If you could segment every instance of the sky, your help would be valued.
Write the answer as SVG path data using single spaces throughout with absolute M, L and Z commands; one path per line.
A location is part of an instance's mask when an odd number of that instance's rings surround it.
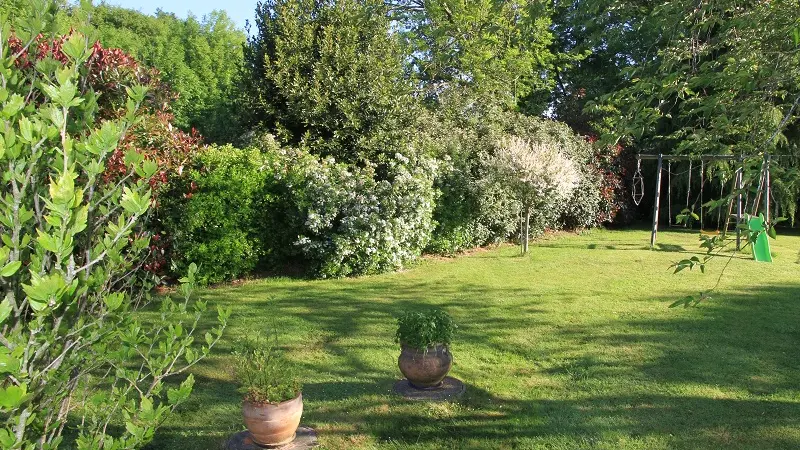
M 244 30 L 245 22 L 248 18 L 252 24 L 257 0 L 228 0 L 224 1 L 212 0 L 106 0 L 105 3 L 137 10 L 147 14 L 153 14 L 159 8 L 167 12 L 175 13 L 178 17 L 185 18 L 190 12 L 199 18 L 215 10 L 225 10 L 238 27 Z M 101 3 L 97 0 L 94 4 Z

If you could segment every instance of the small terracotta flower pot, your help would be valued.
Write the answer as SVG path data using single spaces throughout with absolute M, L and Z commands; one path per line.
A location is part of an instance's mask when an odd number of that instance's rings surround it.
M 401 353 L 398 359 L 398 365 L 403 375 L 408 379 L 412 386 L 421 389 L 429 389 L 438 387 L 442 382 L 448 373 L 452 365 L 452 355 L 449 351 L 448 347 L 444 345 L 436 345 L 424 350 L 416 349 L 401 343 Z
M 266 447 L 277 447 L 288 444 L 294 440 L 296 431 L 300 423 L 303 410 L 302 394 L 298 394 L 296 398 L 276 404 L 257 404 L 246 401 L 242 405 L 244 421 L 247 428 L 256 444 Z

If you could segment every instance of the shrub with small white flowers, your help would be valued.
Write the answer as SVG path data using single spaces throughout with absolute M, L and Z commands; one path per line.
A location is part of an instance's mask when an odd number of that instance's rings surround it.
M 281 201 L 290 203 L 290 208 L 303 221 L 292 244 L 299 250 L 312 273 L 321 277 L 338 277 L 379 273 L 399 269 L 418 258 L 427 244 L 433 227 L 431 219 L 434 199 L 432 175 L 436 171 L 431 160 L 420 158 L 411 159 L 399 153 L 379 166 L 356 167 L 337 163 L 332 158 L 320 159 L 302 150 L 283 151 L 281 157 L 274 160 L 274 168 L 281 168 L 274 178 L 281 184 L 291 183 L 291 190 L 283 188 L 279 192 L 288 193 Z M 376 171 L 381 171 L 381 177 L 376 177 Z

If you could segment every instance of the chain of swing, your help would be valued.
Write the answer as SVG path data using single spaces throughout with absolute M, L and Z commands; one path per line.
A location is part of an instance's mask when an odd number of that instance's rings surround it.
M 743 171 L 742 161 L 739 161 L 739 166 L 735 168 L 731 193 L 738 190 L 744 194 L 744 198 L 738 197 L 737 203 L 743 200 L 743 204 L 737 206 L 737 214 L 733 215 L 734 199 L 730 201 L 727 207 L 727 213 L 723 222 L 723 207 L 717 207 L 716 232 L 726 233 L 730 228 L 732 217 L 740 218 L 742 212 L 751 211 L 753 215 L 757 215 L 762 201 L 769 216 L 769 202 L 775 203 L 774 193 L 769 187 L 769 162 L 771 157 L 767 156 L 764 161 L 756 190 L 744 189 L 743 182 Z M 673 213 L 673 178 L 679 179 L 686 179 L 686 194 L 684 211 L 694 212 L 699 202 L 699 214 L 700 230 L 704 231 L 706 213 L 703 209 L 707 206 L 704 202 L 709 169 L 705 159 L 700 158 L 699 171 L 700 180 L 699 193 L 692 199 L 694 173 L 696 169 L 695 160 L 688 159 L 688 169 L 680 171 L 673 171 L 673 162 L 668 159 L 666 168 L 667 182 L 667 210 L 669 217 L 669 227 L 680 226 L 687 227 L 690 221 L 684 220 L 682 225 L 675 222 L 676 217 Z M 644 197 L 645 186 L 641 166 L 641 155 L 637 160 L 637 169 L 632 179 L 632 193 L 634 204 L 640 205 Z M 719 198 L 723 198 L 725 191 L 725 187 L 731 180 L 725 176 L 726 171 L 719 171 L 717 176 L 720 185 Z M 763 199 L 765 191 L 768 198 Z M 660 173 L 657 180 L 661 180 Z M 737 219 L 733 219 L 735 225 Z M 661 191 L 659 187 L 657 193 Z

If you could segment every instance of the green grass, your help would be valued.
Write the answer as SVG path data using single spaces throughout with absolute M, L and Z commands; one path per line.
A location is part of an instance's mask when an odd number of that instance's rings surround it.
M 277 327 L 304 377 L 305 412 L 303 422 L 317 429 L 323 449 L 466 449 L 591 448 L 621 449 L 698 448 L 800 448 L 800 236 L 781 236 L 773 242 L 775 264 L 760 264 L 744 258 L 732 260 L 715 300 L 697 309 L 667 309 L 670 301 L 713 285 L 724 262 L 714 262 L 706 275 L 690 272 L 672 276 L 667 265 L 697 250 L 696 233 L 662 232 L 660 251 L 647 250 L 649 231 L 597 231 L 582 235 L 564 235 L 539 241 L 525 258 L 509 245 L 453 259 L 428 259 L 416 268 L 400 273 L 356 279 L 321 281 L 270 279 L 204 291 L 205 299 L 234 308 L 226 341 L 216 355 L 194 370 L 197 382 L 193 397 L 159 431 L 153 449 L 218 449 L 227 436 L 242 429 L 240 402 L 226 353 L 237 339 Z M 429 404 L 409 403 L 390 393 L 398 377 L 394 316 L 402 310 L 431 306 L 444 307 L 459 324 L 452 350 L 455 358 L 452 374 L 467 383 L 467 393 L 457 402 Z

